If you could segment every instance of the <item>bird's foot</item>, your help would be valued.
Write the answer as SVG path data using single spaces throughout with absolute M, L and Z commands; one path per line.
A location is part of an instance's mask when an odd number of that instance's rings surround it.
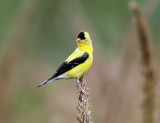
M 80 84 L 78 84 L 80 91 L 78 92 L 82 92 L 85 96 L 89 96 L 89 94 L 82 88 Z

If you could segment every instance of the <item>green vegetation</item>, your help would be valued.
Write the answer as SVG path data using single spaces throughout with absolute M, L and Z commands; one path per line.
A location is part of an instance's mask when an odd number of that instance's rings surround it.
M 56 69 L 76 47 L 75 41 L 78 33 L 82 30 L 88 31 L 93 41 L 94 51 L 94 63 L 91 69 L 84 78 L 87 79 L 87 84 L 90 90 L 91 111 L 93 111 L 92 120 L 96 123 L 141 123 L 143 119 L 142 109 L 142 104 L 144 104 L 144 94 L 143 68 L 141 62 L 141 51 L 136 34 L 135 24 L 132 13 L 128 6 L 130 0 L 80 0 L 71 0 L 69 1 L 61 0 L 2 0 L 0 2 L 0 98 L 0 122 L 5 123 L 76 123 L 76 111 L 75 107 L 77 103 L 77 96 L 76 81 L 72 80 L 64 80 L 56 81 L 38 89 L 34 87 L 48 78 L 54 73 Z M 150 31 L 151 42 L 150 43 L 155 59 L 152 59 L 158 76 L 160 58 L 159 54 L 160 50 L 160 27 L 160 1 L 156 0 L 149 1 L 143 0 L 136 0 L 139 4 Z M 159 88 L 160 84 L 158 82 L 160 78 L 157 78 L 157 84 L 155 88 L 155 111 L 154 118 L 156 123 L 160 122 Z

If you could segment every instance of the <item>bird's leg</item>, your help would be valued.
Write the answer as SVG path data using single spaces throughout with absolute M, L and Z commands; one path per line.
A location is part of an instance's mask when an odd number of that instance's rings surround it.
M 86 96 L 90 95 L 82 88 L 82 87 L 80 83 L 80 79 L 77 79 L 76 81 L 78 85 L 78 87 L 80 91 L 81 92 Z
M 78 84 L 80 91 L 81 92 L 86 96 L 90 95 L 82 88 L 80 84 Z

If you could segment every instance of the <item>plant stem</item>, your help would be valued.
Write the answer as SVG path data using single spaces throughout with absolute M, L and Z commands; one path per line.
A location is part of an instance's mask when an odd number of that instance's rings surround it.
M 144 83 L 143 91 L 144 95 L 143 108 L 143 123 L 154 123 L 155 121 L 154 117 L 155 109 L 155 96 L 156 76 L 155 72 L 153 68 L 153 63 L 152 58 L 153 60 L 151 49 L 149 34 L 148 29 L 146 25 L 146 23 L 143 17 L 142 16 L 140 9 L 137 3 L 132 3 L 131 6 L 131 8 L 133 12 L 135 17 L 136 25 L 139 41 L 141 53 L 141 57 L 143 69 Z
M 89 104 L 88 102 L 89 98 L 89 94 L 87 95 L 86 95 L 82 92 L 80 90 L 78 98 L 78 104 L 76 108 L 77 108 L 77 119 L 79 123 L 92 123 L 91 120 L 91 113 L 92 113 L 89 108 Z M 83 90 L 87 92 L 88 92 L 88 87 L 86 85 L 85 80 L 84 82 L 83 78 L 84 77 L 80 78 L 80 84 Z M 80 89 L 78 85 L 77 84 L 78 92 Z

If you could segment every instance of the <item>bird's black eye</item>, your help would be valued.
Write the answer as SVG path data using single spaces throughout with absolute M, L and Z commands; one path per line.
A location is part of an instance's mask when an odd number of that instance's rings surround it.
M 85 37 L 84 32 L 81 32 L 79 33 L 77 38 L 79 38 L 83 40 L 85 39 Z

